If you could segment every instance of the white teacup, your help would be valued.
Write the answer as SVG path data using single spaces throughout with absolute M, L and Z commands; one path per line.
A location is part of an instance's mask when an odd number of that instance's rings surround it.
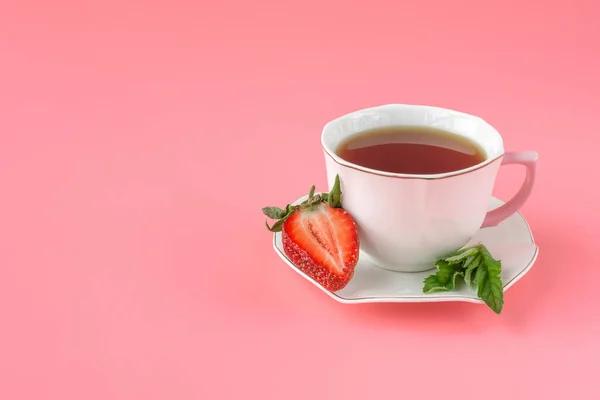
M 480 228 L 494 226 L 514 213 L 524 204 L 534 184 L 537 153 L 532 151 L 504 153 L 502 137 L 494 128 L 480 118 L 459 112 L 436 107 L 394 104 L 365 109 L 348 114 L 326 124 L 322 133 L 322 144 L 325 154 L 328 183 L 331 189 L 336 175 L 340 176 L 343 207 L 354 217 L 358 225 L 362 254 L 376 265 L 388 269 L 407 272 L 415 272 L 431 269 L 435 260 L 461 248 L 473 237 Z M 467 169 L 434 175 L 415 175 L 383 172 L 357 165 L 340 158 L 336 153 L 339 145 L 349 137 L 366 130 L 390 126 L 423 126 L 439 128 L 465 137 L 479 144 L 486 154 L 486 160 Z M 521 164 L 527 167 L 526 179 L 518 193 L 503 206 L 488 212 L 492 192 L 499 166 L 506 164 Z

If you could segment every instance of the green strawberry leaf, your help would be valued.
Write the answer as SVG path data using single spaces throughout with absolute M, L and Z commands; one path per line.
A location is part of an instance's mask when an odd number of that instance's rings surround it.
M 316 187 L 315 186 L 314 184 L 313 187 L 312 185 L 309 192 L 308 199 L 309 201 L 313 199 Z
M 341 195 L 342 193 L 340 184 L 339 175 L 336 175 L 335 179 L 334 184 L 328 196 L 327 203 L 332 207 L 336 208 L 340 208 L 342 207 L 341 200 Z
M 284 223 L 297 209 L 310 210 L 318 206 L 324 202 L 335 208 L 341 208 L 341 189 L 339 177 L 337 174 L 332 189 L 329 193 L 323 193 L 315 196 L 315 185 L 311 186 L 307 200 L 298 206 L 291 205 L 289 204 L 283 209 L 271 206 L 262 208 L 262 211 L 268 218 L 277 220 L 271 227 L 266 220 L 265 223 L 267 229 L 272 232 L 280 232 Z
M 288 204 L 286 207 L 285 211 L 285 215 L 288 216 L 292 214 L 296 209 L 296 207 L 292 205 Z
M 339 177 L 337 174 L 332 189 L 329 193 L 324 193 L 315 195 L 315 185 L 311 186 L 309 193 L 308 198 L 298 206 L 296 206 L 289 204 L 283 209 L 271 206 L 262 208 L 262 211 L 268 218 L 278 220 L 270 227 L 266 220 L 265 224 L 268 230 L 272 232 L 280 232 L 284 223 L 297 209 L 306 210 L 310 210 L 319 207 L 321 203 L 325 203 L 335 208 L 341 208 L 341 187 Z
M 265 221 L 265 224 L 268 230 L 272 232 L 281 232 L 283 224 L 287 218 L 282 218 L 277 221 L 271 226 L 268 225 L 267 221 Z
M 262 210 L 263 214 L 272 219 L 280 219 L 284 217 L 287 213 L 287 211 L 282 209 L 278 207 L 274 207 L 271 206 L 262 208 Z

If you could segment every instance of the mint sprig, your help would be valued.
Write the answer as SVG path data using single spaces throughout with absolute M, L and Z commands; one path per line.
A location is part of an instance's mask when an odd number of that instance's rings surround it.
M 440 259 L 436 262 L 437 272 L 424 280 L 423 293 L 429 293 L 443 291 L 451 291 L 455 289 L 456 277 L 461 276 L 469 287 L 477 286 L 477 294 L 495 313 L 500 314 L 503 306 L 503 287 L 501 277 L 501 261 L 493 258 L 488 249 L 482 244 L 462 249 L 447 257 Z

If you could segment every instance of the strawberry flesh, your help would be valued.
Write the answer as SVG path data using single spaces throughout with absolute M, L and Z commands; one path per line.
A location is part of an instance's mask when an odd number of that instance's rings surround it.
M 309 209 L 298 208 L 283 224 L 282 235 L 283 246 L 286 254 L 297 267 L 325 288 L 331 291 L 341 290 L 353 277 L 359 254 L 359 239 L 356 225 L 352 217 L 341 208 L 334 208 L 324 203 L 320 203 Z

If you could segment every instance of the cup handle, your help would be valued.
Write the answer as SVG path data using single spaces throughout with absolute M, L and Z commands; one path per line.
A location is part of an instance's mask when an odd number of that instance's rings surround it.
M 501 165 L 518 164 L 522 165 L 526 167 L 526 175 L 525 180 L 521 187 L 515 196 L 503 205 L 487 213 L 483 223 L 482 228 L 495 226 L 519 210 L 524 205 L 532 190 L 535 180 L 536 169 L 538 153 L 534 151 L 521 151 L 519 152 L 509 152 L 504 155 Z

